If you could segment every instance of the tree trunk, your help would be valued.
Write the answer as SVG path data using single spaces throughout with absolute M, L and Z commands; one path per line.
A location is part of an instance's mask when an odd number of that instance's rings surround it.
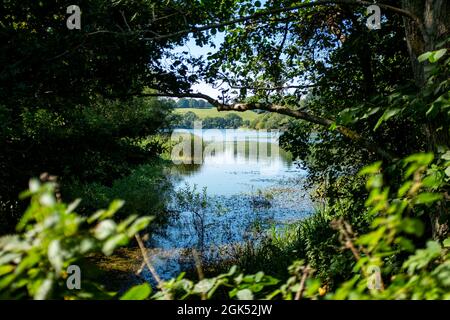
M 422 25 L 421 29 L 416 22 L 408 18 L 404 18 L 405 32 L 414 80 L 419 90 L 424 89 L 425 81 L 424 63 L 419 63 L 418 58 L 424 52 L 435 50 L 438 43 L 449 36 L 450 26 L 450 2 L 447 0 L 402 0 L 402 8 L 409 11 L 417 17 Z M 430 151 L 435 152 L 439 146 L 450 147 L 450 140 L 448 131 L 446 125 L 442 123 L 442 118 L 436 116 L 436 119 L 430 120 L 424 124 L 424 128 L 427 138 L 427 145 Z M 441 240 L 448 236 L 449 228 L 449 219 L 444 205 L 440 205 L 436 208 L 436 212 L 430 214 L 432 234 L 434 239 Z
M 421 54 L 427 51 L 435 50 L 436 46 L 439 41 L 448 37 L 450 29 L 450 2 L 447 0 L 402 0 L 402 8 L 409 11 L 416 16 L 423 25 L 422 31 L 414 20 L 408 18 L 404 18 L 406 38 L 411 62 L 412 69 L 416 83 L 419 88 L 423 87 L 425 81 L 424 76 L 423 64 L 419 63 L 417 59 Z

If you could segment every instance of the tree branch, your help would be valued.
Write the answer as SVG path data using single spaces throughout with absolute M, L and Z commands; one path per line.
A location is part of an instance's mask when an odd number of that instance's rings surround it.
M 232 89 L 246 89 L 253 90 L 270 91 L 274 91 L 288 89 L 305 89 L 310 88 L 317 87 L 317 85 L 291 85 L 281 86 L 267 87 L 247 86 L 234 86 L 230 85 L 231 90 Z
M 360 0 L 318 0 L 313 2 L 303 3 L 288 7 L 268 9 L 257 12 L 254 14 L 234 19 L 227 21 L 214 23 L 210 24 L 178 31 L 173 33 L 157 36 L 153 38 L 144 38 L 147 40 L 158 40 L 168 38 L 175 36 L 179 36 L 194 32 L 198 32 L 216 28 L 220 28 L 256 19 L 259 19 L 269 15 L 273 15 L 298 10 L 304 8 L 309 8 L 317 6 L 321 6 L 337 4 L 358 5 L 365 6 L 376 5 L 383 9 L 393 12 L 408 18 L 415 22 L 418 26 L 422 33 L 424 38 L 427 36 L 424 26 L 419 18 L 409 11 L 386 4 Z
M 152 41 L 165 39 L 178 36 L 182 36 L 191 33 L 204 31 L 216 28 L 220 28 L 252 20 L 256 20 L 270 15 L 274 15 L 286 12 L 289 12 L 305 8 L 310 8 L 318 6 L 322 6 L 338 4 L 355 5 L 364 6 L 377 5 L 382 9 L 396 13 L 414 21 L 420 30 L 424 39 L 428 39 L 428 35 L 424 26 L 419 17 L 415 15 L 407 10 L 381 3 L 376 3 L 368 1 L 356 0 L 318 0 L 313 2 L 303 3 L 294 6 L 268 9 L 259 11 L 254 14 L 226 21 L 213 23 L 200 26 L 195 26 L 182 30 L 167 34 L 157 34 L 153 37 L 146 37 L 142 39 L 145 40 Z M 89 35 L 87 36 L 105 33 L 115 34 L 119 35 L 151 33 L 155 34 L 155 32 L 151 30 L 141 30 L 124 33 L 107 30 L 97 30 L 86 34 Z
M 138 96 L 146 97 L 153 97 L 198 98 L 206 100 L 212 105 L 216 107 L 218 111 L 232 111 L 243 112 L 251 110 L 262 110 L 285 115 L 329 128 L 333 125 L 335 125 L 335 121 L 325 118 L 313 115 L 305 111 L 292 109 L 285 106 L 275 104 L 254 102 L 226 104 L 219 101 L 207 95 L 200 93 L 145 93 Z M 368 140 L 356 132 L 346 127 L 337 125 L 335 129 L 340 133 L 353 141 L 360 143 L 368 150 L 377 154 L 386 160 L 391 161 L 395 159 L 394 155 L 378 146 L 373 142 Z

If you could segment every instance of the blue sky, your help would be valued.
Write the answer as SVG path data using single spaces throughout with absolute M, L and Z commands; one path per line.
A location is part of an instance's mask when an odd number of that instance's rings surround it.
M 213 48 L 209 46 L 205 46 L 201 47 L 197 46 L 194 39 L 190 39 L 185 45 L 175 48 L 173 52 L 181 52 L 185 51 L 189 52 L 192 56 L 196 57 L 205 56 L 209 52 L 215 52 L 220 45 L 224 39 L 224 33 L 218 33 L 213 37 L 213 41 L 217 48 Z M 198 92 L 209 95 L 214 98 L 218 98 L 220 95 L 220 90 L 214 89 L 211 85 L 201 82 L 191 87 L 194 92 Z

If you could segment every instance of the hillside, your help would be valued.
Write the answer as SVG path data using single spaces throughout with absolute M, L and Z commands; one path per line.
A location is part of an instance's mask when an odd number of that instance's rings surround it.
M 234 112 L 226 111 L 220 112 L 216 110 L 218 109 L 212 108 L 208 109 L 186 108 L 177 108 L 176 110 L 175 108 L 175 113 L 182 114 L 184 114 L 190 111 L 195 113 L 199 118 L 203 119 L 207 117 L 223 117 L 227 114 L 233 113 L 238 115 L 245 121 L 247 120 L 252 121 L 260 116 L 256 113 L 252 111 L 238 112 Z

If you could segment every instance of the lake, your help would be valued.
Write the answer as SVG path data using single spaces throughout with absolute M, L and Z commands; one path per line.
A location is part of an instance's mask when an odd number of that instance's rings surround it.
M 278 232 L 284 227 L 309 215 L 312 211 L 312 204 L 308 191 L 303 184 L 306 171 L 299 167 L 288 153 L 278 147 L 279 132 L 248 130 L 184 130 L 178 129 L 174 131 L 173 141 L 179 144 L 171 158 L 175 160 L 170 172 L 175 186 L 175 197 L 169 208 L 174 214 L 167 225 L 152 236 L 148 243 L 151 253 L 152 263 L 160 276 L 164 279 L 172 277 L 187 267 L 192 266 L 192 248 L 200 252 L 203 263 L 213 263 L 221 259 L 233 258 L 234 246 L 249 241 L 256 245 L 269 232 Z M 144 276 L 152 282 L 150 273 Z

